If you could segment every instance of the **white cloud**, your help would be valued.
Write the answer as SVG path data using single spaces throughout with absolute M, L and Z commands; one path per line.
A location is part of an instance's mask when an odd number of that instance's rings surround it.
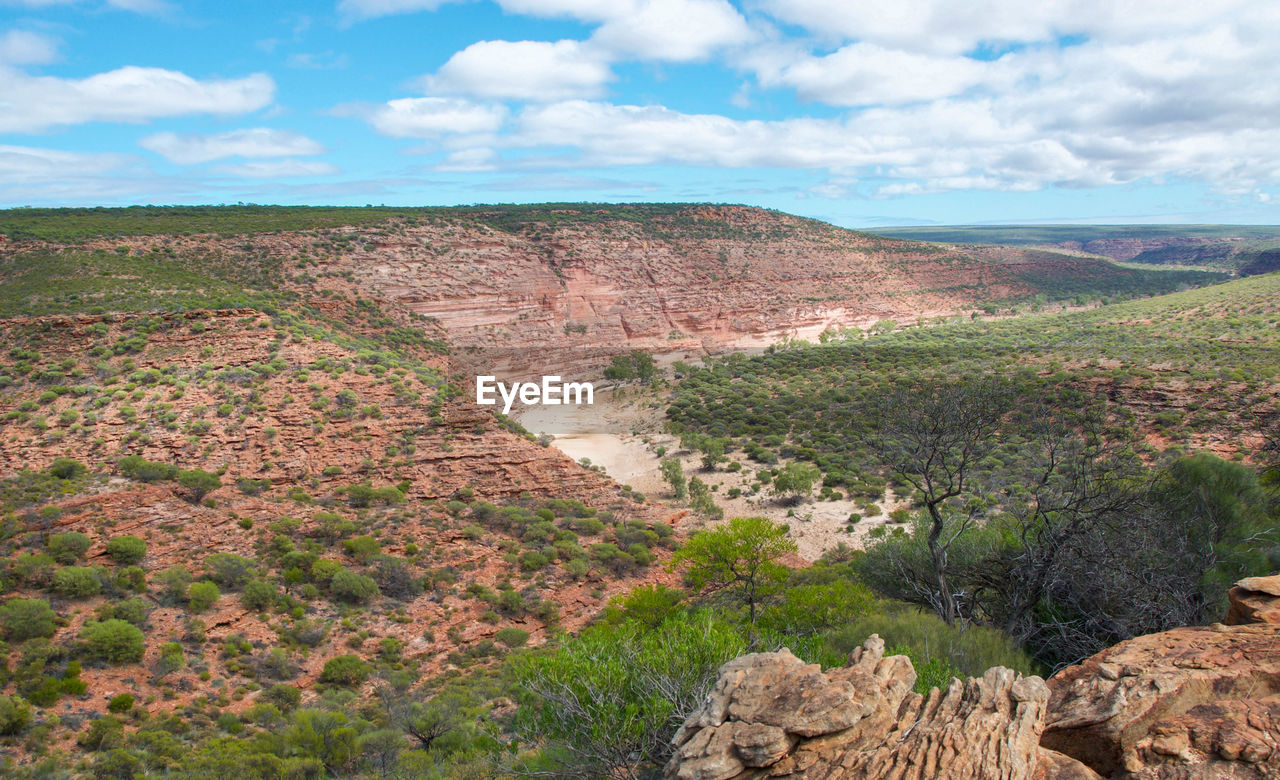
M 68 79 L 30 75 L 17 70 L 0 67 L 0 132 L 38 132 L 54 127 L 97 121 L 142 122 L 156 118 L 195 114 L 234 115 L 259 109 L 271 103 L 276 88 L 272 79 L 264 74 L 255 74 L 239 79 L 199 81 L 178 71 L 128 66 L 82 79 Z
M 161 155 L 170 161 L 184 165 L 197 164 L 234 156 L 254 158 L 301 156 L 320 154 L 326 150 L 320 143 L 298 133 L 266 128 L 254 128 L 211 135 L 160 133 L 143 138 L 138 144 Z
M 459 98 L 426 97 L 396 99 L 370 109 L 343 109 L 341 113 L 361 115 L 379 132 L 392 137 L 411 138 L 435 138 L 448 134 L 472 134 L 497 132 L 505 120 L 507 112 L 503 106 L 486 105 Z
M 48 36 L 24 30 L 12 30 L 0 35 L 0 65 L 20 65 L 45 64 L 55 61 L 58 56 L 58 41 Z
M 762 87 L 793 87 L 801 99 L 821 101 L 831 105 L 848 106 L 907 103 L 956 95 L 989 79 L 998 66 L 959 56 L 940 56 L 901 51 L 870 43 L 854 43 L 824 57 L 802 56 L 775 69 L 763 69 L 757 74 Z
M 249 178 L 285 178 L 337 174 L 339 169 L 328 163 L 317 161 L 289 160 L 271 160 L 269 161 L 256 161 L 239 164 L 217 166 L 213 168 L 214 172 Z
M 612 53 L 613 57 L 678 62 L 704 60 L 717 50 L 749 42 L 754 37 L 745 20 L 732 5 L 724 0 L 638 0 L 630 3 L 621 2 L 616 6 L 620 12 L 610 16 L 592 36 L 591 43 Z
M 598 96 L 612 76 L 608 65 L 577 41 L 563 40 L 555 42 L 513 41 L 479 41 L 453 55 L 435 74 L 421 80 L 428 92 L 461 93 L 485 98 L 545 101 Z

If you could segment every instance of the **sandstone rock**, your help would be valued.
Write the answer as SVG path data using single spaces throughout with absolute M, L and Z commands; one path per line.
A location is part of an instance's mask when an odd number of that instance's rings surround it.
M 1038 765 L 1032 780 L 1102 780 L 1101 776 L 1085 765 L 1071 757 L 1053 750 L 1041 748 L 1038 755 Z
M 1228 625 L 1242 625 L 1252 623 L 1280 623 L 1280 575 L 1266 577 L 1254 577 L 1241 580 L 1228 592 L 1230 606 L 1224 622 Z
M 745 656 L 724 665 L 706 705 L 688 719 L 674 740 L 677 749 L 665 772 L 673 780 L 744 780 L 763 777 L 800 779 L 835 778 L 1031 778 L 1039 763 L 1039 739 L 1048 690 L 1040 678 L 1023 678 L 1008 669 L 992 668 L 981 679 L 955 680 L 944 690 L 935 689 L 926 697 L 911 692 L 916 677 L 909 660 L 902 656 L 884 657 L 884 642 L 874 635 L 852 655 L 849 666 L 824 673 L 816 666 L 807 665 L 786 651 Z M 1069 780 L 1070 774 L 1046 775 L 1046 780 Z
M 1280 692 L 1280 624 L 1183 628 L 1126 641 L 1050 678 L 1051 699 L 1042 745 L 1076 758 L 1106 777 L 1128 773 L 1145 778 L 1280 776 L 1280 756 L 1277 752 L 1276 697 Z M 1269 774 L 1250 774 L 1261 764 Z

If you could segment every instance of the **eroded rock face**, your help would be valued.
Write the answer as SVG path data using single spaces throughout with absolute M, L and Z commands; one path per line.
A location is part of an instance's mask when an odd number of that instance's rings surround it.
M 916 676 L 906 656 L 884 657 L 884 642 L 874 635 L 852 657 L 849 666 L 823 673 L 817 665 L 806 665 L 787 651 L 744 656 L 725 665 L 705 706 L 690 717 L 674 739 L 678 749 L 666 769 L 666 777 L 675 780 L 746 780 L 750 778 L 1008 778 L 1031 778 L 1038 765 L 1038 742 L 1049 690 L 1038 677 L 1023 678 L 1008 669 L 992 668 L 981 679 L 953 680 L 946 690 L 934 690 L 926 697 L 911 692 Z
M 1280 778 L 1280 623 L 1273 623 L 1280 601 L 1271 591 L 1280 592 L 1280 577 L 1246 579 L 1233 588 L 1230 621 L 1247 624 L 1183 628 L 1137 638 L 1114 646 L 1079 665 L 1062 670 L 1048 682 L 1052 695 L 1042 744 L 1085 763 L 1103 776 L 1149 780 L 1181 778 Z

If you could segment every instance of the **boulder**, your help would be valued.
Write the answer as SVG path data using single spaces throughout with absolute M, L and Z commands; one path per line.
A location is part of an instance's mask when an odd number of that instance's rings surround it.
M 1039 763 L 1038 742 L 1049 689 L 1036 677 L 1023 678 L 1008 669 L 992 668 L 981 679 L 953 680 L 945 690 L 933 689 L 926 697 L 911 692 L 917 675 L 906 656 L 884 657 L 884 642 L 874 635 L 852 655 L 849 666 L 824 672 L 784 651 L 743 656 L 723 666 L 707 703 L 687 720 L 674 739 L 676 750 L 664 773 L 669 780 L 744 780 L 763 777 L 808 780 L 823 778 L 998 778 L 1010 780 L 1033 777 Z

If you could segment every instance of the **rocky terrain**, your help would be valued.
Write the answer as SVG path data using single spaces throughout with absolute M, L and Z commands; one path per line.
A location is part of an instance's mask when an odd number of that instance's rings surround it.
M 883 238 L 766 210 L 733 206 L 593 207 L 587 204 L 515 210 L 457 209 L 365 225 L 236 235 L 135 235 L 68 243 L 28 238 L 0 245 L 0 256 L 47 250 L 129 251 L 134 255 L 244 257 L 279 266 L 282 278 L 304 289 L 345 289 L 438 323 L 462 359 L 480 371 L 508 374 L 593 373 L 613 355 L 632 348 L 679 357 L 764 346 L 790 336 L 811 338 L 828 329 L 869 328 L 881 321 L 911 322 L 1049 294 L 1074 281 L 1095 292 L 1128 286 L 1137 272 L 1071 253 L 974 250 Z
M 1045 680 L 1000 668 L 922 695 L 910 691 L 917 676 L 906 656 L 884 656 L 884 642 L 874 636 L 852 655 L 848 666 L 823 673 L 818 666 L 805 664 L 786 651 L 743 656 L 723 666 L 709 700 L 687 720 L 674 739 L 677 749 L 664 776 L 680 780 L 920 778 L 984 778 L 1052 780 L 1149 780 L 1229 778 L 1256 780 L 1280 776 L 1280 576 L 1244 579 L 1230 593 L 1232 607 L 1224 624 L 1177 629 L 1124 642 Z

